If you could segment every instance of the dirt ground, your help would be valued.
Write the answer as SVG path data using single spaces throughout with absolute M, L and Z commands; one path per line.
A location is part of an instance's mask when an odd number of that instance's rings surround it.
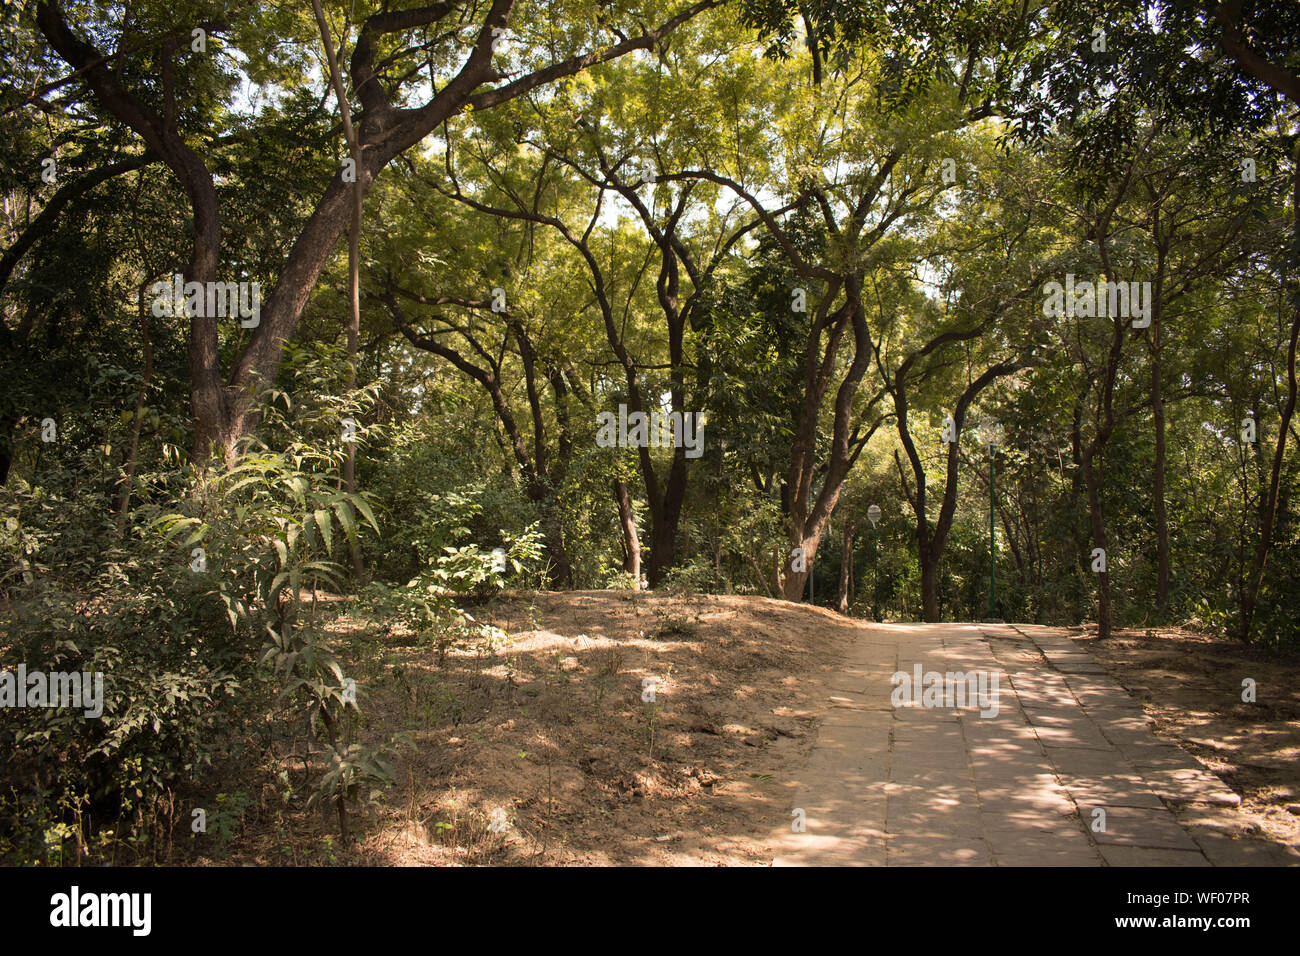
M 280 801 L 270 784 L 252 798 L 238 833 L 222 853 L 193 860 L 199 863 L 434 865 L 768 865 L 773 860 L 769 839 L 788 812 L 797 774 L 815 741 L 826 684 L 866 625 L 826 610 L 762 598 L 600 591 L 506 594 L 473 614 L 505 630 L 507 641 L 450 651 L 440 663 L 436 650 L 401 630 L 379 634 L 372 625 L 344 614 L 334 627 L 347 668 L 362 689 L 362 736 L 372 740 L 408 730 L 411 742 L 396 762 L 397 783 L 358 828 L 353 846 L 339 846 L 334 816 Z M 1185 823 L 1233 841 L 1245 835 L 1300 849 L 1300 663 L 1191 633 L 1123 631 L 1104 644 L 1075 632 L 1153 717 L 1156 731 L 1183 746 L 1242 795 L 1242 808 L 1180 811 Z M 294 757 L 263 765 L 263 775 L 293 771 Z M 1258 702 L 1241 703 L 1241 681 L 1256 680 Z
M 345 669 L 357 679 L 364 716 L 360 733 L 370 741 L 408 730 L 412 741 L 395 763 L 397 781 L 348 849 L 339 844 L 334 816 L 281 803 L 272 785 L 253 797 L 237 834 L 221 852 L 193 859 L 201 863 L 420 865 L 767 865 L 773 857 L 766 839 L 788 810 L 794 775 L 814 742 L 822 686 L 864 626 L 830 611 L 761 598 L 597 592 L 507 594 L 472 613 L 509 634 L 506 643 L 451 651 L 440 664 L 436 651 L 401 629 L 385 636 L 345 614 L 334 627 Z M 279 773 L 301 776 L 301 759 L 286 754 L 263 765 L 263 779 Z
M 400 771 L 408 777 L 408 811 L 387 819 L 359 848 L 368 863 L 651 864 L 753 865 L 771 862 L 765 836 L 786 811 L 782 788 L 815 740 L 816 678 L 830 672 L 861 627 L 826 611 L 758 598 L 649 596 L 629 591 L 526 595 L 501 602 L 485 616 L 513 637 L 494 659 L 448 658 L 446 679 L 414 654 L 402 665 L 430 680 L 429 690 L 448 678 L 475 702 L 463 722 L 420 734 L 420 750 Z M 501 809 L 509 826 L 493 834 L 492 812 Z M 652 703 L 646 683 L 655 681 Z

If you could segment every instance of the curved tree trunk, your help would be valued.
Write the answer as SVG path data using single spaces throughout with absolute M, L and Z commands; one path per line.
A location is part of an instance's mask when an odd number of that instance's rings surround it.
M 1160 379 L 1161 366 L 1158 349 L 1153 355 L 1152 388 L 1153 422 L 1155 431 L 1153 500 L 1157 542 L 1157 577 L 1156 606 L 1162 612 L 1168 610 L 1170 598 L 1170 549 L 1169 528 L 1166 499 L 1166 472 L 1167 468 L 1166 437 L 1166 419 Z

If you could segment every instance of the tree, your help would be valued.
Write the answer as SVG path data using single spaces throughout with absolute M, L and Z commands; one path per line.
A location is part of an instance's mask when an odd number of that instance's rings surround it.
M 666 18 L 661 26 L 585 52 L 565 52 L 544 65 L 526 62 L 516 75 L 503 74 L 493 64 L 493 52 L 515 9 L 515 0 L 495 0 L 484 14 L 442 2 L 405 10 L 376 12 L 363 19 L 351 52 L 350 73 L 361 116 L 356 138 L 362 161 L 355 171 L 356 190 L 365 192 L 388 163 L 417 144 L 457 112 L 487 110 L 535 88 L 635 50 L 651 49 L 681 24 L 716 4 L 716 0 L 701 0 Z M 195 452 L 201 458 L 211 446 L 227 454 L 257 416 L 247 392 L 274 379 L 284 344 L 292 335 L 304 307 L 352 210 L 342 168 L 336 171 L 294 239 L 250 340 L 235 360 L 229 378 L 223 374 L 216 317 L 194 316 L 190 338 L 191 387 L 196 427 Z M 112 59 L 75 32 L 59 2 L 41 2 L 36 9 L 36 24 L 58 56 L 86 82 L 99 104 L 142 140 L 178 178 L 194 217 L 194 237 L 184 274 L 185 282 L 215 282 L 221 262 L 222 237 L 220 204 L 210 165 L 190 142 L 214 136 L 211 130 L 180 130 L 181 118 L 194 115 L 178 99 L 186 91 L 176 85 L 177 31 L 165 32 L 156 57 L 161 90 L 131 89 L 131 70 L 110 67 Z M 420 106 L 404 107 L 423 66 L 453 62 L 455 73 Z M 195 26 L 217 37 L 226 31 L 248 45 L 244 53 L 258 56 L 257 43 L 265 39 L 255 21 L 228 22 L 216 16 Z M 118 25 L 108 18 L 88 25 L 96 35 L 117 32 L 121 49 L 140 45 L 127 35 L 129 24 Z M 431 41 L 411 43 L 412 34 L 434 30 Z M 289 21 L 286 25 L 302 39 L 304 24 Z M 550 52 L 551 43 L 542 41 L 534 49 Z

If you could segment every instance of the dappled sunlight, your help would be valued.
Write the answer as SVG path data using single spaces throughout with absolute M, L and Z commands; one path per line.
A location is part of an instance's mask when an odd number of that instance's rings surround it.
M 403 651 L 410 663 L 389 662 L 372 691 L 375 712 L 395 721 L 429 712 L 418 753 L 403 757 L 398 776 L 407 782 L 404 812 L 378 831 L 369 845 L 383 862 L 479 862 L 498 860 L 524 864 L 579 860 L 585 863 L 768 862 L 767 824 L 791 782 L 792 762 L 813 743 L 817 699 L 809 668 L 829 679 L 833 661 L 865 627 L 832 615 L 827 628 L 818 612 L 779 601 L 757 609 L 755 599 L 699 596 L 679 599 L 611 592 L 525 595 L 500 603 L 488 616 L 500 626 L 513 619 L 517 628 L 499 648 L 457 648 L 439 667 L 416 647 Z M 467 690 L 481 704 L 458 713 L 427 709 L 443 691 Z M 395 668 L 425 675 L 426 687 L 404 696 L 390 680 Z M 499 834 L 489 827 L 492 810 L 503 808 L 510 825 Z M 817 619 L 821 632 L 810 641 L 806 622 Z M 653 700 L 648 700 L 646 680 L 653 680 Z
M 899 641 L 887 647 L 859 642 L 845 669 L 864 678 L 836 681 L 831 707 L 791 805 L 805 817 L 806 832 L 773 832 L 777 864 L 922 865 L 1130 865 L 1146 856 L 1153 864 L 1200 865 L 1227 852 L 1218 844 L 1200 845 L 1190 838 L 1186 826 L 1198 826 L 1211 840 L 1232 827 L 1183 818 L 1185 800 L 1210 801 L 1232 808 L 1237 797 L 1180 750 L 1156 739 L 1140 709 L 1092 658 L 1056 630 L 999 625 L 985 633 L 973 625 L 889 626 Z M 897 665 L 901 676 L 933 671 L 934 696 L 881 710 L 864 675 Z M 952 708 L 939 682 L 955 674 L 999 674 L 997 714 L 982 717 L 975 707 Z

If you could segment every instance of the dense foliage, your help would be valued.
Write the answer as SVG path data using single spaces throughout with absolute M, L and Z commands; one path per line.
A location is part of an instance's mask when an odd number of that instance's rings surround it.
M 802 599 L 874 619 L 1001 619 L 1114 627 L 1184 624 L 1279 648 L 1300 642 L 1300 455 L 1295 420 L 1300 260 L 1300 8 L 1286 0 L 796 2 L 325 2 L 333 66 L 310 8 L 196 0 L 121 5 L 49 0 L 7 5 L 0 15 L 0 613 L 3 668 L 104 674 L 103 717 L 65 708 L 0 708 L 0 856 L 49 864 L 128 841 L 146 848 L 187 822 L 174 803 L 287 727 L 302 728 L 312 766 L 299 785 L 340 824 L 390 782 L 387 758 L 402 741 L 374 738 L 328 633 L 325 594 L 378 625 L 421 633 L 440 658 L 464 642 L 500 640 L 472 611 L 500 588 L 678 588 Z M 260 313 L 172 299 L 173 283 L 257 285 Z M 1074 309 L 1051 307 L 1066 283 L 1124 283 L 1123 312 L 1113 291 Z M 636 441 L 636 414 L 676 421 L 665 442 Z M 354 190 L 363 196 L 355 256 L 347 254 Z M 348 94 L 344 114 L 329 81 L 334 68 Z

